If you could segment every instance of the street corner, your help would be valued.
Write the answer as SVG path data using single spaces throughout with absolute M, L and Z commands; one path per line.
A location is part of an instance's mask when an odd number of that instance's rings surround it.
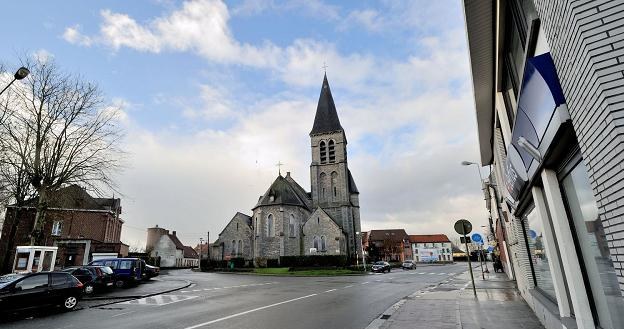
M 189 287 L 193 284 L 190 280 L 171 278 L 156 278 L 143 282 L 142 284 L 125 288 L 116 289 L 93 296 L 84 297 L 81 304 L 82 308 L 89 308 L 130 301 L 174 292 Z

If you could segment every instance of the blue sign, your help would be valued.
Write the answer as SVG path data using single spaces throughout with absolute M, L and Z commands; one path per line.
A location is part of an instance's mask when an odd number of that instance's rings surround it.
M 515 201 L 529 180 L 529 170 L 534 161 L 541 161 L 535 152 L 530 151 L 543 149 L 543 141 L 547 148 L 551 140 L 545 136 L 549 126 L 555 127 L 557 120 L 553 120 L 553 115 L 561 105 L 566 104 L 553 61 L 549 53 L 527 59 L 517 106 L 518 110 L 513 127 L 512 137 L 507 146 L 507 157 L 505 165 L 505 185 L 511 196 Z
M 474 233 L 471 237 L 473 242 L 479 244 L 483 244 L 483 240 L 481 235 L 478 233 Z
M 488 252 L 490 253 L 494 251 L 494 247 L 493 246 L 489 246 L 487 249 Z
M 529 235 L 531 239 L 535 239 L 537 238 L 537 234 L 536 231 L 535 231 L 531 229 L 529 231 Z

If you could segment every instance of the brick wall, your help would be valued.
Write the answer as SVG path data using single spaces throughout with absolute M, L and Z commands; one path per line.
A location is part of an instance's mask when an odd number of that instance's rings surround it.
M 535 5 L 548 40 L 580 146 L 584 162 L 589 172 L 590 180 L 599 208 L 599 215 L 604 227 L 621 290 L 624 291 L 624 171 L 622 166 L 624 156 L 624 2 L 616 0 L 598 0 L 564 1 L 535 0 Z

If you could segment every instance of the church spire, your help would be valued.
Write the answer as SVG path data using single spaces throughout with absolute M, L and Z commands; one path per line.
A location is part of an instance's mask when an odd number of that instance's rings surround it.
M 342 131 L 343 129 L 340 123 L 327 78 L 326 74 L 325 74 L 318 103 L 314 122 L 312 130 L 309 135 L 312 135 L 336 131 Z

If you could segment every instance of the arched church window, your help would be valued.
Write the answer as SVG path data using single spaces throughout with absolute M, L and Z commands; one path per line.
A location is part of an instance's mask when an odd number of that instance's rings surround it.
M 295 218 L 293 214 L 290 214 L 289 225 L 289 231 L 290 237 L 295 237 L 296 235 L 296 231 Z
M 325 236 L 321 236 L 320 239 L 320 247 L 322 251 L 325 251 L 326 249 L 326 238 Z
M 231 245 L 231 254 L 235 255 L 237 252 L 237 248 L 236 250 L 237 245 L 235 240 L 232 240 Z
M 319 238 L 318 236 L 314 236 L 313 239 L 313 248 L 315 248 L 318 252 L 319 248 Z
M 327 152 L 326 145 L 325 141 L 321 141 L 319 145 L 320 147 L 320 160 L 321 164 L 323 164 L 327 162 Z
M 326 195 L 326 188 L 328 185 L 328 179 L 327 174 L 323 172 L 324 173 L 321 173 L 319 178 L 320 182 L 320 198 L 322 201 L 326 200 L 327 196 Z
M 335 171 L 331 173 L 331 190 L 333 194 L 334 199 L 337 199 L 338 195 L 337 194 L 337 185 L 338 175 Z
M 243 253 L 243 242 L 244 241 L 240 240 L 238 242 L 238 247 L 237 254 L 240 255 Z
M 268 237 L 272 237 L 275 235 L 274 230 L 274 222 L 273 215 L 271 214 L 269 214 L 267 220 L 267 235 Z
M 334 163 L 336 159 L 335 154 L 335 144 L 333 140 L 330 140 L 328 144 L 329 161 L 330 163 Z

